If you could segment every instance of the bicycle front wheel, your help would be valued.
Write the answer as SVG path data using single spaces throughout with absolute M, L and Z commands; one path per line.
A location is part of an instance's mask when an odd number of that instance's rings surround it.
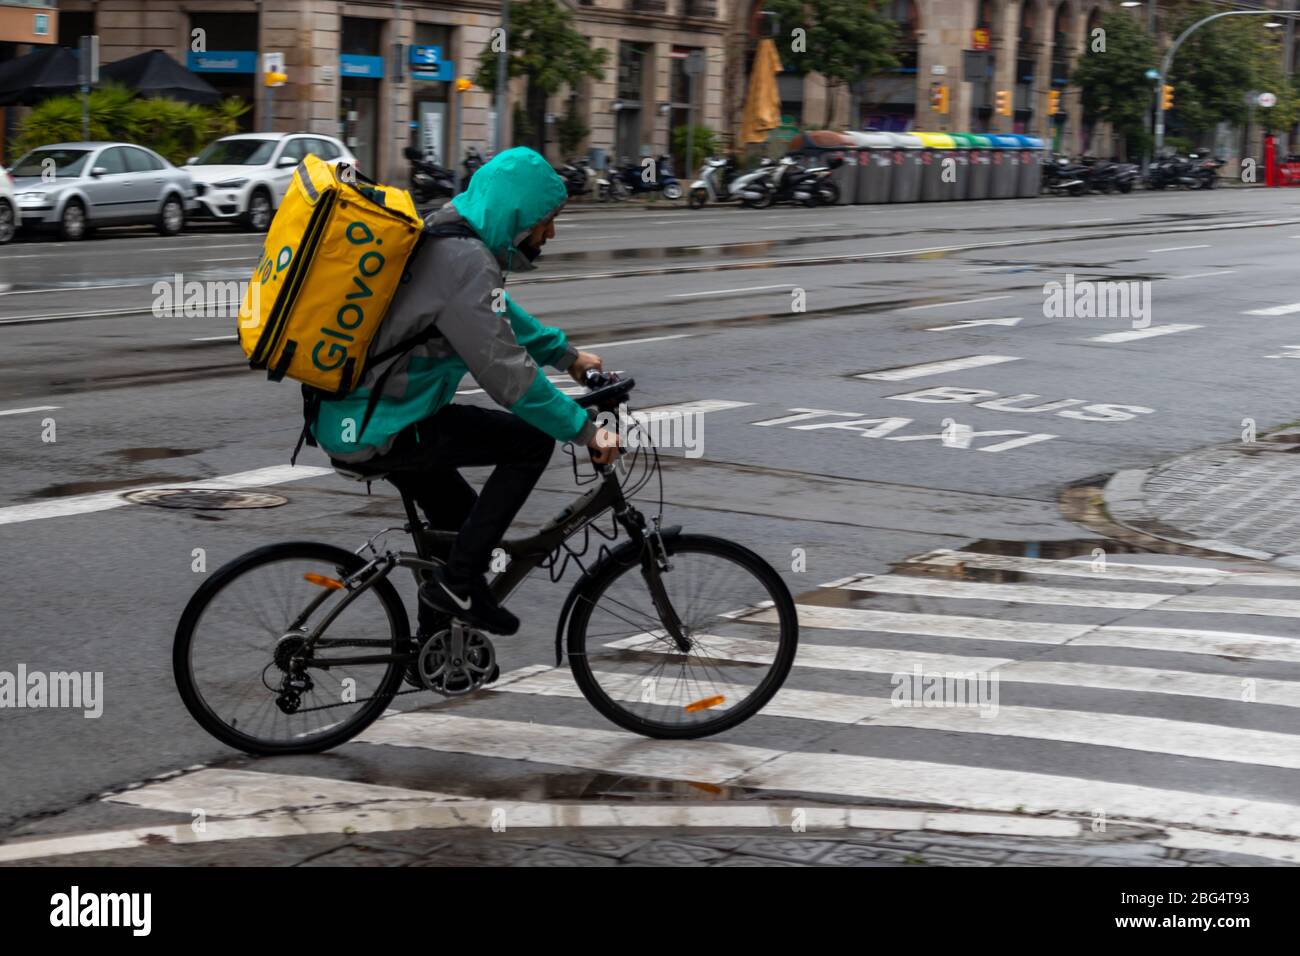
M 690 647 L 683 651 L 666 629 L 655 606 L 637 554 L 625 562 L 614 556 L 598 567 L 577 596 L 568 629 L 568 652 L 575 681 L 590 704 L 617 725 L 648 737 L 674 739 L 705 737 L 734 727 L 759 711 L 781 687 L 794 661 L 798 637 L 797 615 L 787 587 L 772 567 L 755 553 L 725 540 L 702 535 L 676 535 L 664 539 L 671 569 L 661 573 L 663 585 Z
M 191 598 L 178 625 L 173 651 L 174 676 L 184 704 L 200 725 L 220 741 L 251 754 L 268 755 L 320 752 L 350 739 L 381 715 L 402 682 L 405 664 L 388 658 L 410 651 L 409 623 L 402 601 L 390 582 L 383 579 L 353 592 L 343 582 L 365 564 L 361 557 L 339 548 L 311 542 L 290 542 L 256 549 L 217 570 Z M 313 647 L 307 647 L 307 637 L 322 620 L 337 611 Z M 360 658 L 379 658 L 371 662 L 356 662 Z M 354 663 L 331 663 L 350 658 Z

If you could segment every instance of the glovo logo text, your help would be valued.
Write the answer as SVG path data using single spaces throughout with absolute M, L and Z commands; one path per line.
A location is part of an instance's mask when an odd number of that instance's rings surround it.
M 385 257 L 373 247 L 361 251 L 356 264 L 356 274 L 351 277 L 355 289 L 345 295 L 346 302 L 337 309 L 333 325 L 328 324 L 320 328 L 321 334 L 335 341 L 319 340 L 312 351 L 312 361 L 317 369 L 326 372 L 338 369 L 349 357 L 348 346 L 356 341 L 351 333 L 362 326 L 365 320 L 364 308 L 370 304 L 365 301 L 374 295 L 366 280 L 377 275 L 384 267 Z M 362 247 L 379 244 L 370 228 L 364 222 L 355 221 L 346 226 L 345 237 L 355 246 Z M 322 359 L 322 349 L 326 354 Z

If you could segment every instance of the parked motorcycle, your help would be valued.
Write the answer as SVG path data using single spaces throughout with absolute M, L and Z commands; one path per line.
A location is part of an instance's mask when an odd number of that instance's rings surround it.
M 427 157 L 416 147 L 405 147 L 403 154 L 410 164 L 410 185 L 412 195 L 416 203 L 421 205 L 433 202 L 443 198 L 450 198 L 455 192 L 454 174 Z
M 1187 157 L 1175 155 L 1161 157 L 1150 166 L 1147 176 L 1148 186 L 1153 189 L 1162 190 L 1166 188 L 1213 189 L 1218 185 L 1218 170 L 1225 162 L 1205 153 L 1191 153 Z
M 670 156 L 661 153 L 650 166 L 640 163 L 625 163 L 611 175 L 622 180 L 628 195 L 655 192 L 661 192 L 666 199 L 674 200 L 682 198 L 682 187 L 672 172 Z
M 796 202 L 809 206 L 835 204 L 839 198 L 839 187 L 829 179 L 831 172 L 843 160 L 833 159 L 823 166 L 804 166 L 795 156 L 787 156 L 775 162 L 769 159 L 764 160 L 761 167 L 767 169 L 767 182 L 773 203 Z
M 567 195 L 572 198 L 590 195 L 593 191 L 598 177 L 596 172 L 591 166 L 588 159 L 574 159 L 555 170 L 565 182 Z
M 1109 194 L 1115 192 L 1130 193 L 1141 177 L 1140 168 L 1134 164 L 1084 159 L 1084 163 L 1090 163 L 1089 187 L 1091 191 Z
M 737 202 L 752 208 L 764 208 L 771 205 L 772 197 L 766 181 L 767 169 L 763 167 L 737 175 L 735 159 L 728 157 L 707 159 L 699 174 L 699 178 L 692 183 L 687 204 L 693 209 L 700 209 L 709 202 Z
M 1089 191 L 1093 172 L 1092 168 L 1085 164 L 1073 161 L 1063 156 L 1054 156 L 1049 162 L 1045 163 L 1042 172 L 1042 189 L 1055 195 L 1068 194 L 1072 196 L 1080 196 Z

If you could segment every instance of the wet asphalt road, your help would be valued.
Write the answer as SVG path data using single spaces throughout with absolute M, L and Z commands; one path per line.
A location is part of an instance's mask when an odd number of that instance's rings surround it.
M 706 414 L 702 459 L 671 458 L 665 474 L 668 521 L 738 539 L 770 559 L 797 595 L 852 574 L 877 573 L 917 553 L 988 539 L 1033 542 L 1089 538 L 1057 506 L 1065 486 L 1238 437 L 1247 418 L 1260 430 L 1299 419 L 1292 353 L 1298 348 L 1295 261 L 1300 245 L 1300 193 L 1228 189 L 1207 193 L 813 210 L 606 210 L 565 215 L 539 269 L 509 286 L 522 305 L 637 378 L 640 406 L 708 400 L 735 404 Z M 0 828 L 74 805 L 100 791 L 227 754 L 188 720 L 171 684 L 170 643 L 177 616 L 199 579 L 194 549 L 202 549 L 208 570 L 259 544 L 294 537 L 355 546 L 401 513 L 394 495 L 325 474 L 272 487 L 290 503 L 274 510 L 204 513 L 129 506 L 74 514 L 86 495 L 151 484 L 168 486 L 286 464 L 300 422 L 296 390 L 246 370 L 228 318 L 154 318 L 155 282 L 244 279 L 261 247 L 257 236 L 209 229 L 168 241 L 148 233 L 104 234 L 83 243 L 23 241 L 0 250 L 0 546 L 7 585 L 0 593 L 0 668 L 103 670 L 105 714 L 95 721 L 64 711 L 0 711 L 5 771 L 0 777 Z M 1044 315 L 1044 283 L 1075 279 L 1149 282 L 1153 335 L 1135 339 L 1132 317 L 1057 318 Z M 525 586 L 525 630 L 497 646 L 511 667 L 545 662 L 564 589 L 535 579 Z M 1300 772 L 1272 767 L 1252 778 L 1233 766 L 1197 768 L 1207 791 L 1294 803 Z M 504 791 L 569 796 L 586 784 L 461 758 L 439 768 L 442 775 L 483 773 Z M 1096 770 L 1112 782 L 1187 789 L 1185 765 L 1155 757 Z M 1072 756 L 1041 740 L 1010 757 L 991 747 L 987 765 L 1067 774 Z M 568 462 L 559 452 L 522 522 L 538 523 L 574 495 Z M 770 717 L 736 731 L 735 741 L 776 748 L 801 738 L 786 722 Z M 891 747 L 916 759 L 961 762 L 953 747 L 915 732 Z M 342 764 L 351 779 L 375 779 L 388 759 L 382 754 Z M 524 697 L 478 705 L 497 718 L 529 714 Z M 1276 712 L 1251 727 L 1282 732 L 1291 716 Z M 1278 679 L 1300 680 L 1300 664 L 1285 664 Z M 1275 633 L 1296 636 L 1300 628 L 1278 619 Z M 329 756 L 300 763 L 325 774 Z M 807 554 L 804 570 L 791 570 L 796 548 Z M 949 368 L 896 370 L 955 359 Z M 1215 615 L 1200 628 L 1231 627 Z M 546 705 L 536 719 L 561 721 Z

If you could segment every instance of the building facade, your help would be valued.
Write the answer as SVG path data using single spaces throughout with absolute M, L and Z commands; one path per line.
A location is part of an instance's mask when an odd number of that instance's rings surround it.
M 401 178 L 404 146 L 421 145 L 446 162 L 474 146 L 486 151 L 494 148 L 495 118 L 493 95 L 477 87 L 458 93 L 455 78 L 473 76 L 500 20 L 500 3 L 475 0 L 389 0 L 369 2 L 314 0 L 60 0 L 66 45 L 75 46 L 77 34 L 98 33 L 103 64 L 151 49 L 162 49 L 223 91 L 255 103 L 246 120 L 249 129 L 301 130 L 339 135 L 377 178 Z M 721 89 L 728 0 L 562 0 L 573 12 L 576 28 L 608 53 L 604 79 L 585 82 L 580 90 L 562 91 L 548 101 L 546 151 L 553 162 L 562 160 L 555 123 L 573 103 L 591 131 L 575 152 L 598 149 L 611 158 L 631 160 L 669 150 L 670 125 L 681 125 L 692 110 L 698 123 L 718 130 L 723 125 Z M 288 83 L 268 93 L 261 83 L 262 54 L 282 54 Z M 701 51 L 706 73 L 684 83 L 683 65 L 692 51 Z M 527 85 L 523 78 L 511 82 L 511 103 L 520 102 Z M 504 143 L 514 142 L 511 110 L 505 118 Z

